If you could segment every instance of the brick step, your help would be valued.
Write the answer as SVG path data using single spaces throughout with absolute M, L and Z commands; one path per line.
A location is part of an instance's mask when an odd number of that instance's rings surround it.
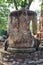
M 43 43 L 43 41 L 39 42 L 42 43 Z
M 40 45 L 39 49 L 38 47 L 39 51 L 43 51 L 43 46 Z
M 43 39 L 40 40 L 43 41 Z
M 32 61 L 34 60 L 27 60 L 29 59 L 25 60 L 22 64 L 22 61 L 21 63 L 14 61 L 13 60 L 12 65 L 29 65 L 27 64 L 32 65 L 38 65 L 36 64 L 40 65 L 38 64 L 43 64 L 43 59 L 35 61 L 36 60 Z M 6 65 L 7 65 L 7 64 L 6 63 Z
M 43 41 L 43 39 L 40 40 Z
M 35 61 L 29 61 L 30 64 L 39 64 L 43 63 L 43 59 L 41 60 L 37 61 L 39 60 Z
M 8 64 L 2 61 L 0 61 L 0 65 L 8 65 Z
M 4 50 L 0 49 L 0 53 L 4 54 L 7 53 L 5 54 L 9 54 L 11 53 Z
M 43 43 L 42 41 L 41 44 Z

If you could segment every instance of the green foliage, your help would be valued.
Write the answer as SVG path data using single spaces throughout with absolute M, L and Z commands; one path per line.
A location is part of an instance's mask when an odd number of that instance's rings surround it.
M 8 3 L 13 3 L 14 2 L 15 4 L 15 1 L 17 6 L 26 7 L 27 3 L 28 5 L 29 0 L 7 0 Z
M 2 29 L 0 29 L 0 36 L 7 35 L 7 31 Z
M 24 0 L 18 0 L 17 5 L 17 6 L 21 6 L 23 8 L 24 7 L 25 8 L 26 7 L 28 3 L 27 4 L 27 0 L 22 1 Z
M 23 8 L 27 7 L 29 3 L 30 3 L 34 0 L 7 0 L 8 3 L 14 3 L 14 4 L 17 10 L 17 7 L 21 6 Z
M 9 11 L 8 7 L 5 2 L 5 0 L 1 0 L 0 3 L 0 29 L 2 29 L 6 30 L 8 28 L 6 27 L 7 23 L 8 15 Z
M 6 30 L 7 28 L 7 23 L 8 17 L 9 11 L 10 13 L 9 7 L 11 7 L 11 4 L 14 4 L 16 9 L 18 9 L 19 6 L 22 6 L 20 7 L 25 8 L 28 4 L 30 2 L 34 0 L 0 0 L 0 29 L 2 30 Z
M 41 10 L 43 10 L 43 1 L 41 5 Z

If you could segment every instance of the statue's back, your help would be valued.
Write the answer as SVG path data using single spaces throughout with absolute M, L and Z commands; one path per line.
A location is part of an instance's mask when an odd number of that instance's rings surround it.
M 15 11 L 10 13 L 9 17 L 10 21 L 9 19 L 9 24 L 8 31 L 11 38 L 14 42 L 15 46 L 14 44 L 14 47 L 31 47 L 32 45 L 32 37 L 29 26 L 30 22 L 30 20 L 28 14 L 28 10 L 22 10 L 24 11 L 21 10 L 19 11 Z

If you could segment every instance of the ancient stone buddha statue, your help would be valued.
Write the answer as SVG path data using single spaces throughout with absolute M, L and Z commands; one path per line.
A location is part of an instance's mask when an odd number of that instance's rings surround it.
M 9 21 L 7 22 L 9 22 L 8 31 L 9 35 L 13 41 L 14 45 L 12 46 L 17 47 L 32 47 L 34 45 L 32 44 L 33 40 L 32 37 L 29 26 L 30 24 L 29 14 L 30 15 L 32 14 L 28 12 L 30 11 L 26 10 L 22 10 L 24 11 L 20 10 L 18 11 L 14 11 L 10 13 L 9 17 Z M 11 43 L 11 42 L 10 41 L 10 43 Z

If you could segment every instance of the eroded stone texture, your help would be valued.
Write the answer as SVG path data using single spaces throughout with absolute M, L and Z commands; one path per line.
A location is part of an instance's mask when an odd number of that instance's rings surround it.
M 30 20 L 28 15 L 28 11 L 27 10 L 25 11 L 24 9 L 22 13 L 22 10 L 19 10 L 21 11 L 17 11 L 12 13 L 10 13 L 9 19 L 10 17 L 8 30 L 10 38 L 12 39 L 15 45 L 13 46 L 16 47 L 32 47 L 33 46 L 32 41 L 33 41 L 32 37 L 29 26 L 30 24 Z

